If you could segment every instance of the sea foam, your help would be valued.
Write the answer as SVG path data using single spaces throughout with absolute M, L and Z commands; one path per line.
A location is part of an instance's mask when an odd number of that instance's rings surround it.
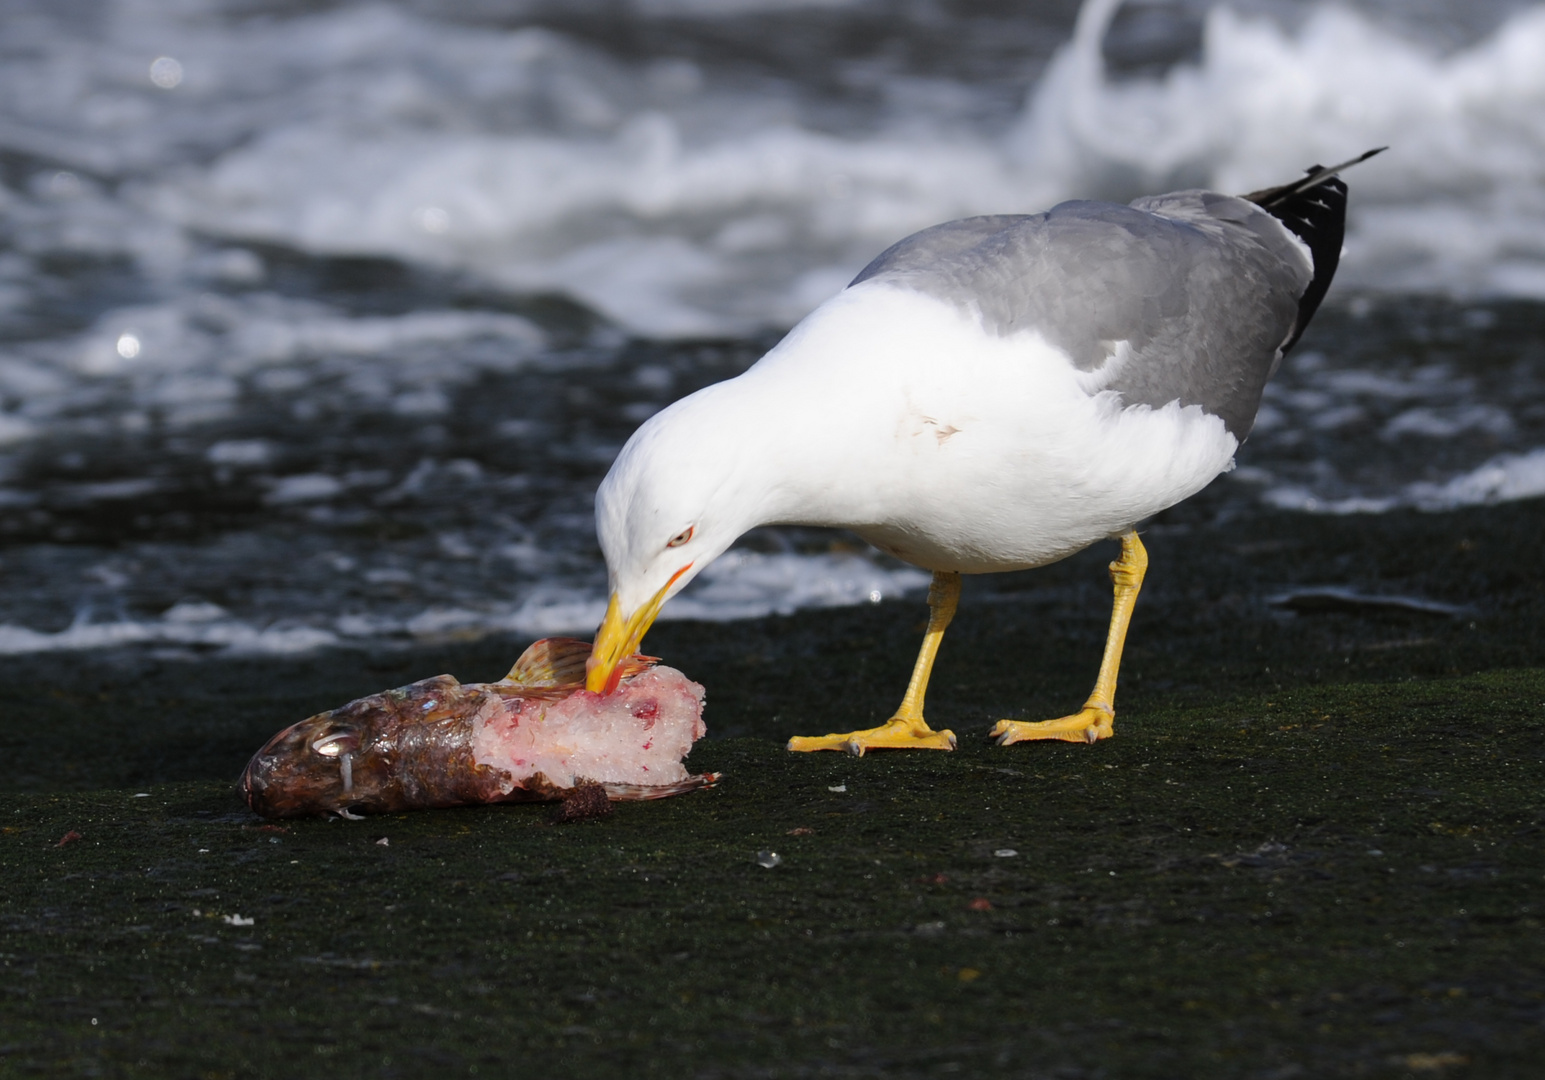
M 1326 498 L 1303 486 L 1290 485 L 1270 488 L 1261 496 L 1264 502 L 1277 508 L 1331 514 L 1383 513 L 1402 508 L 1439 512 L 1545 496 L 1545 448 L 1538 448 L 1526 453 L 1498 455 L 1480 466 L 1442 482 L 1421 481 L 1408 484 L 1391 494 Z
M 761 325 L 787 325 L 847 281 L 872 255 L 915 228 L 974 213 L 1035 211 L 1068 197 L 1096 194 L 1119 199 L 1193 183 L 1246 192 L 1373 146 L 1392 145 L 1390 156 L 1356 176 L 1343 284 L 1454 293 L 1545 297 L 1545 55 L 1545 7 L 1520 10 L 1480 41 L 1448 53 L 1340 5 L 1313 4 L 1295 28 L 1218 4 L 1206 17 L 1201 56 L 1158 77 L 1112 79 L 1101 58 L 1101 43 L 1119 0 L 1088 0 L 1075 33 L 1028 92 L 1022 116 L 1005 131 L 902 114 L 833 134 L 698 76 L 662 91 L 657 69 L 620 64 L 550 32 L 467 33 L 382 10 L 295 20 L 269 32 L 276 52 L 324 25 L 331 31 L 295 54 L 304 79 L 345 78 L 358 84 L 350 109 L 328 109 L 276 123 L 202 167 L 158 178 L 146 195 L 161 221 L 235 238 L 262 238 L 317 252 L 372 253 L 473 270 L 512 289 L 565 291 L 638 332 L 661 335 L 737 332 Z M 452 102 L 428 80 L 396 77 L 386 95 L 389 64 L 360 58 L 358 37 L 377 42 L 405 69 L 471 64 L 499 75 L 484 93 Z M 501 90 L 517 118 L 545 99 L 563 123 L 491 122 L 484 111 Z M 456 123 L 417 123 L 421 114 L 455 116 Z

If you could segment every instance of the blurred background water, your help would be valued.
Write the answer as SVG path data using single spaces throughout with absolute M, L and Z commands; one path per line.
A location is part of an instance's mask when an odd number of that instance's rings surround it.
M 1496 0 L 1070 2 L 793 0 L 0 0 L 0 653 L 131 645 L 178 657 L 221 651 L 268 652 L 592 629 L 601 614 L 605 578 L 590 519 L 593 488 L 634 426 L 677 396 L 742 370 L 883 248 L 914 229 L 973 213 L 1036 211 L 1070 196 L 1118 199 L 1191 185 L 1246 192 L 1380 144 L 1394 149 L 1350 175 L 1352 211 L 1343 265 L 1328 305 L 1270 390 L 1254 437 L 1189 514 L 1442 512 L 1545 493 L 1545 5 Z M 761 530 L 708 571 L 665 615 L 721 619 L 894 597 L 927 578 L 844 537 L 804 530 Z

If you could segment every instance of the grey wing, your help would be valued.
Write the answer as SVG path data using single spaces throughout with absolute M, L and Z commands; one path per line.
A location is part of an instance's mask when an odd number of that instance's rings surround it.
M 915 275 L 930 276 L 958 261 L 968 263 L 972 261 L 971 251 L 998 234 L 1033 221 L 1043 220 L 1046 214 L 1034 215 L 988 215 L 956 220 L 928 228 L 907 237 L 888 248 L 868 264 L 849 285 L 856 285 L 877 275 L 892 278 Z
M 1093 202 L 1066 202 L 1043 214 L 970 218 L 925 230 L 888 249 L 854 280 L 888 280 L 979 312 L 984 328 L 1001 336 L 1032 330 L 1066 354 L 1078 369 L 1095 374 L 1098 389 L 1116 391 L 1127 405 L 1195 404 L 1218 416 L 1241 441 L 1250 431 L 1263 389 L 1293 333 L 1299 299 L 1313 278 L 1309 252 L 1270 215 L 1244 200 L 1209 192 L 1189 191 L 1140 200 L 1130 206 Z

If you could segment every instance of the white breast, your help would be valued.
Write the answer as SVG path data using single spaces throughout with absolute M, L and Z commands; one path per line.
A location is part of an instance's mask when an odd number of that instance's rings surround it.
M 1123 530 L 1194 493 L 1230 467 L 1237 443 L 1220 419 L 1195 406 L 1123 407 L 1117 394 L 1086 385 L 1090 378 L 1035 334 L 995 337 L 959 308 L 890 284 L 864 283 L 833 298 L 736 383 L 735 396 L 750 405 L 759 423 L 775 423 L 780 492 L 778 521 L 850 528 L 882 549 L 925 568 L 981 573 L 1045 565 Z

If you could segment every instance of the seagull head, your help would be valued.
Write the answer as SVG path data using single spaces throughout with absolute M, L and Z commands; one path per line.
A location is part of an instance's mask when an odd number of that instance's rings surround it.
M 665 603 L 749 529 L 764 522 L 767 490 L 758 480 L 747 431 L 726 420 L 719 384 L 682 400 L 650 419 L 627 443 L 599 488 L 596 499 L 597 534 L 608 566 L 610 599 L 587 665 L 587 690 L 608 693 L 616 688 L 620 662 L 638 651 L 643 638 Z

